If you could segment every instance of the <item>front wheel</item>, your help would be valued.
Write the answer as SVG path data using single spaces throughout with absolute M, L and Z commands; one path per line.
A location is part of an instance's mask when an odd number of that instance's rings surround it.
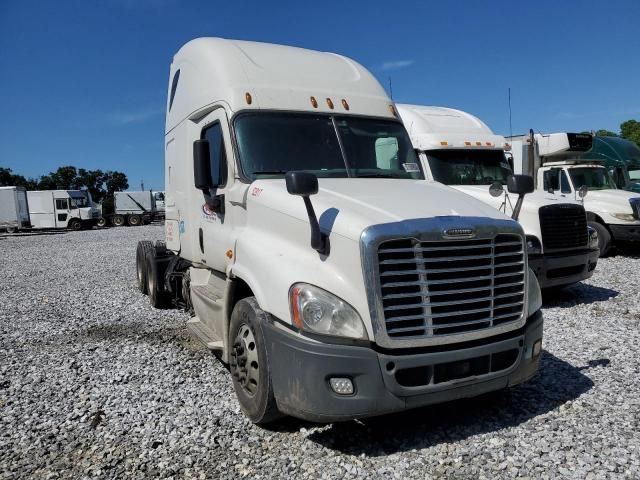
M 235 306 L 232 313 L 229 333 L 230 347 L 230 370 L 232 375 L 235 392 L 242 410 L 253 423 L 264 424 L 274 421 L 281 416 L 277 408 L 272 385 L 269 362 L 266 352 L 266 343 L 263 331 L 263 326 L 267 320 L 267 315 L 259 306 L 254 296 L 239 301 Z
M 106 225 L 106 219 L 104 217 L 100 217 L 96 223 L 97 227 L 105 227 Z
M 68 226 L 71 230 L 78 231 L 82 229 L 82 224 L 80 220 L 78 219 L 73 219 L 69 221 Z
M 611 235 L 608 230 L 605 226 L 598 222 L 593 221 L 589 221 L 588 224 L 590 226 L 597 232 L 600 252 L 600 257 L 605 257 L 609 255 L 612 251 L 612 239 Z

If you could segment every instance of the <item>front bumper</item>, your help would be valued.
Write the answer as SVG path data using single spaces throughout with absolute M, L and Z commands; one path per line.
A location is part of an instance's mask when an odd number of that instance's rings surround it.
M 599 249 L 591 249 L 578 252 L 567 252 L 528 256 L 528 264 L 535 274 L 542 289 L 553 287 L 569 285 L 591 277 L 596 267 L 599 256 Z
M 613 236 L 616 241 L 629 242 L 635 242 L 640 241 L 640 224 L 631 225 L 613 224 L 608 225 Z
M 534 375 L 538 368 L 539 358 L 532 355 L 534 342 L 542 339 L 543 319 L 539 310 L 528 319 L 524 328 L 491 338 L 465 343 L 455 350 L 453 345 L 426 348 L 419 353 L 379 352 L 367 347 L 312 342 L 272 323 L 265 327 L 274 393 L 278 407 L 284 413 L 308 420 L 323 422 L 341 421 L 378 415 L 482 394 L 522 383 Z M 331 388 L 328 380 L 333 377 L 350 378 L 356 388 L 352 395 L 337 395 Z

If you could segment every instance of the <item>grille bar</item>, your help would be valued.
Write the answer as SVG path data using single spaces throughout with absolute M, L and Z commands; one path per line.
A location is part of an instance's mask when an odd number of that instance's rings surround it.
M 450 240 L 421 242 L 415 239 L 387 240 L 378 246 L 378 270 L 380 282 L 380 294 L 387 335 L 394 339 L 418 339 L 490 328 L 502 323 L 516 321 L 523 316 L 525 295 L 525 255 L 521 236 L 514 234 L 500 234 L 493 238 L 477 240 Z

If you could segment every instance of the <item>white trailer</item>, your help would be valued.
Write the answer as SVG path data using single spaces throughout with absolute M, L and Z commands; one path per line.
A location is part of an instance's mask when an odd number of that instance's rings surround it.
M 582 153 L 591 150 L 593 138 L 590 134 L 570 133 L 536 134 L 531 133 L 525 136 L 508 137 L 512 144 L 512 161 L 516 172 L 526 172 L 534 176 L 537 190 L 555 198 L 564 199 L 580 198 L 580 192 L 589 191 L 588 195 L 583 199 L 589 225 L 599 233 L 600 256 L 606 256 L 619 243 L 631 242 L 637 245 L 640 240 L 640 194 L 618 189 L 605 166 L 596 161 L 582 158 Z
M 138 284 L 154 306 L 181 305 L 192 315 L 187 325 L 228 364 L 239 403 L 249 420 L 266 423 L 284 414 L 325 422 L 371 416 L 485 393 L 522 383 L 536 373 L 542 342 L 541 292 L 534 274 L 528 267 L 522 227 L 501 212 L 443 185 L 425 180 L 409 137 L 384 89 L 364 67 L 343 56 L 277 45 L 202 37 L 185 44 L 174 57 L 169 76 L 165 137 L 166 243 L 139 242 L 136 261 Z
M 27 197 L 26 191 L 23 187 L 9 186 L 4 187 L 0 187 L 0 229 L 12 232 L 31 227 L 29 216 Z
M 399 104 L 397 108 L 410 135 L 414 146 L 419 151 L 423 167 L 428 178 L 448 185 L 512 216 L 518 203 L 506 190 L 508 178 L 514 173 L 505 158 L 504 149 L 506 142 L 504 137 L 494 134 L 488 126 L 478 118 L 466 112 L 450 108 Z M 599 254 L 597 235 L 593 230 L 589 231 L 584 207 L 580 201 L 556 197 L 545 192 L 535 192 L 526 196 L 519 209 L 517 218 L 526 233 L 529 265 L 536 274 L 542 288 L 563 287 L 591 277 L 596 267 Z
M 79 230 L 85 228 L 90 228 L 96 225 L 100 215 L 98 210 L 93 205 L 90 193 L 86 191 L 76 190 L 44 190 L 40 191 L 28 191 L 27 194 L 31 224 L 34 229 L 64 229 Z

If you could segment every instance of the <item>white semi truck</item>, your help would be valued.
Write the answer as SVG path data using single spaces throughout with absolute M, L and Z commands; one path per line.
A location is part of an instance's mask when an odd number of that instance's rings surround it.
M 493 133 L 489 127 L 477 117 L 456 109 L 441 107 L 397 104 L 397 109 L 410 135 L 414 147 L 419 153 L 427 178 L 446 184 L 512 216 L 518 203 L 505 189 L 509 177 L 513 172 L 504 155 L 505 138 Z M 516 215 L 526 234 L 529 267 L 535 272 L 541 287 L 546 289 L 563 287 L 591 277 L 596 267 L 599 255 L 597 233 L 588 229 L 585 211 L 580 201 L 557 197 L 546 192 L 538 192 L 526 196 Z
M 372 416 L 502 389 L 525 381 L 537 371 L 542 339 L 541 293 L 535 275 L 528 268 L 524 234 L 520 225 L 499 211 L 440 184 L 425 180 L 408 135 L 383 88 L 366 69 L 352 60 L 339 55 L 277 45 L 202 37 L 185 44 L 175 56 L 170 69 L 165 131 L 166 243 L 139 242 L 136 258 L 138 285 L 155 306 L 178 305 L 190 312 L 189 327 L 228 364 L 240 406 L 251 421 L 265 424 L 283 414 L 324 422 Z M 525 194 L 527 182 L 517 176 L 513 185 Z
M 581 158 L 583 152 L 591 151 L 593 139 L 591 134 L 569 133 L 535 134 L 531 131 L 529 135 L 511 137 L 513 162 L 515 173 L 523 173 L 534 176 L 537 190 L 562 200 L 579 198 L 580 192 L 588 189 L 588 194 L 583 200 L 589 224 L 598 234 L 601 257 L 609 254 L 616 244 L 624 242 L 640 242 L 640 194 L 618 189 L 605 166 L 593 160 Z
M 22 229 L 27 229 L 31 227 L 29 215 L 27 196 L 26 190 L 22 187 L 10 186 L 0 187 L 0 229 L 12 233 Z
M 64 229 L 79 230 L 85 228 L 90 228 L 96 225 L 100 216 L 99 210 L 94 207 L 89 191 L 77 190 L 44 190 L 40 191 L 27 191 L 30 221 L 33 229 Z

